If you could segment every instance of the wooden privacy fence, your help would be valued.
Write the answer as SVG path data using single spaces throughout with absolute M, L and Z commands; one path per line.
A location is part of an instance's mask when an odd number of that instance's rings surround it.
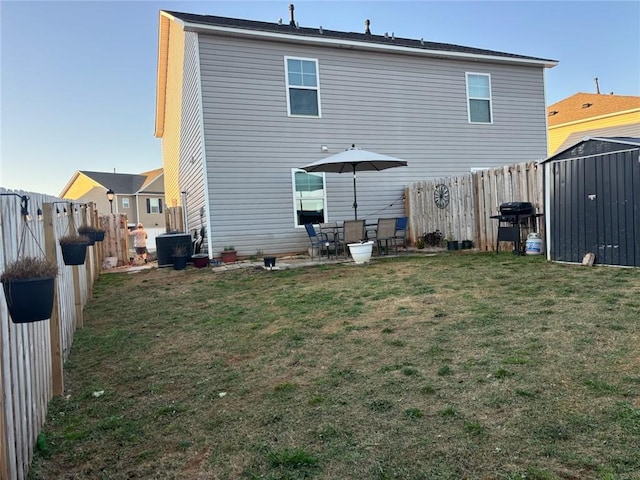
M 533 161 L 478 171 L 462 175 L 416 182 L 408 186 L 405 192 L 409 219 L 409 236 L 411 244 L 415 244 L 421 235 L 439 230 L 445 238 L 456 240 L 471 240 L 476 248 L 483 250 L 494 250 L 496 245 L 498 221 L 489 217 L 499 214 L 499 207 L 502 203 L 516 201 L 531 202 L 539 213 L 543 213 L 543 191 L 542 166 Z M 434 193 L 438 185 L 447 186 L 450 201 L 446 207 L 440 209 L 434 200 Z M 538 218 L 536 227 L 539 234 L 544 235 L 544 222 Z M 502 244 L 500 248 L 504 249 L 510 246 Z
M 63 395 L 63 365 L 69 353 L 75 330 L 83 325 L 83 308 L 92 292 L 92 286 L 99 272 L 102 254 L 98 243 L 88 248 L 85 265 L 73 266 L 64 265 L 58 238 L 72 232 L 81 224 L 97 226 L 97 216 L 92 205 L 76 204 L 47 195 L 0 189 L 0 274 L 13 261 L 22 256 L 48 257 L 58 264 L 59 272 L 56 278 L 54 305 L 50 320 L 15 325 L 10 319 L 4 294 L 0 288 L 0 480 L 26 479 L 37 437 L 45 421 L 48 403 L 54 395 Z M 30 220 L 25 215 L 22 206 L 26 197 Z

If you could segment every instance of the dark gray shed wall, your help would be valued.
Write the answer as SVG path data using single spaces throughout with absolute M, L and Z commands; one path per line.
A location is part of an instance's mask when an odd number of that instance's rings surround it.
M 580 263 L 587 252 L 595 253 L 595 264 L 640 267 L 640 148 L 632 145 L 601 140 L 588 140 L 548 160 L 547 181 L 550 202 L 546 213 L 549 217 L 550 260 Z

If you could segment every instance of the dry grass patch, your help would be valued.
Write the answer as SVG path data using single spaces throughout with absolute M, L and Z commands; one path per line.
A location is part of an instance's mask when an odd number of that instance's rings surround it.
M 85 329 L 78 332 L 66 369 L 66 397 L 53 400 L 43 435 L 47 444 L 36 454 L 30 478 L 291 479 L 634 479 L 640 469 L 640 380 L 638 314 L 640 310 L 640 275 L 637 270 L 594 268 L 549 264 L 539 257 L 461 253 L 437 256 L 383 259 L 366 266 L 329 265 L 287 271 L 239 271 L 220 274 L 205 270 L 155 270 L 133 275 L 102 275 L 85 315 Z

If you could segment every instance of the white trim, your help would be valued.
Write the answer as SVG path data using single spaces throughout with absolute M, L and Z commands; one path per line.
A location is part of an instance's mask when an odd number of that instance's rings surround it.
M 556 124 L 547 128 L 554 129 L 561 128 L 567 126 L 590 122 L 618 116 L 628 115 L 633 113 L 640 112 L 640 108 L 633 109 L 609 113 L 591 117 L 588 117 L 563 123 Z M 633 125 L 637 122 L 631 122 L 623 124 L 619 125 L 616 125 L 616 127 L 622 127 L 626 126 Z M 547 115 L 548 118 L 548 112 Z
M 294 228 L 299 229 L 305 226 L 298 224 L 297 213 L 297 202 L 295 176 L 295 172 L 300 172 L 317 175 L 318 174 L 322 174 L 323 184 L 323 210 L 324 214 L 323 223 L 328 221 L 327 195 L 326 174 L 323 172 L 308 172 L 302 169 L 298 168 L 291 168 L 292 195 L 293 203 L 292 201 L 294 224 Z
M 491 74 L 478 72 L 465 72 L 465 79 L 467 107 L 468 119 L 468 123 L 472 124 L 489 125 L 494 124 L 493 111 L 492 89 L 491 82 Z M 470 96 L 469 87 L 469 75 L 487 77 L 488 81 L 489 97 L 474 97 Z M 489 108 L 490 122 L 471 121 L 471 112 L 470 101 L 475 100 L 489 101 Z
M 315 118 L 322 118 L 321 103 L 320 88 L 319 61 L 315 58 L 311 58 L 288 56 L 284 56 L 285 79 L 287 110 L 288 117 Z M 289 82 L 288 60 L 295 60 L 312 62 L 315 64 L 316 76 L 316 87 L 308 87 L 295 85 L 291 86 Z M 290 97 L 290 88 L 305 90 L 312 90 L 316 92 L 318 115 L 308 115 L 292 114 L 291 112 Z
M 542 59 L 528 59 L 469 53 L 434 50 L 403 46 L 368 43 L 352 40 L 329 38 L 311 37 L 300 35 L 291 35 L 287 33 L 279 33 L 222 26 L 208 25 L 183 21 L 165 12 L 161 11 L 163 15 L 167 16 L 182 25 L 185 31 L 193 31 L 214 32 L 231 36 L 252 37 L 278 41 L 287 41 L 292 43 L 317 44 L 337 47 L 375 51 L 382 51 L 421 55 L 432 57 L 460 59 L 469 59 L 500 63 L 531 65 L 536 65 L 547 68 L 552 68 L 557 65 L 558 61 Z M 283 29 L 289 27 L 283 25 Z

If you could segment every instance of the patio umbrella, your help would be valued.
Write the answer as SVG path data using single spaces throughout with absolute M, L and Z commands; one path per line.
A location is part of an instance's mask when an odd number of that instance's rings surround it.
M 332 155 L 326 158 L 300 168 L 309 172 L 329 172 L 338 173 L 353 172 L 353 187 L 354 199 L 353 206 L 355 219 L 357 219 L 357 202 L 356 171 L 379 171 L 394 167 L 407 166 L 407 162 L 394 157 L 359 149 L 352 145 L 352 147 L 340 153 Z

